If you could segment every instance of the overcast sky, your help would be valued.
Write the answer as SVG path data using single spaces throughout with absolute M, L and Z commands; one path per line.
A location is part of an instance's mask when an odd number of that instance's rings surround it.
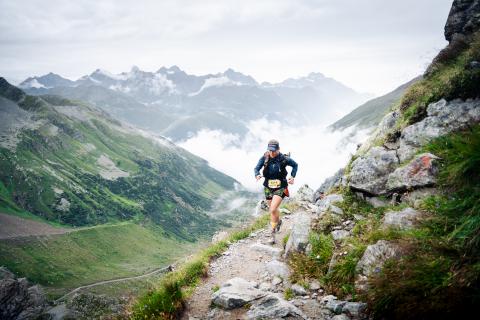
M 0 75 L 14 82 L 36 75 L 52 72 L 74 79 L 100 68 L 117 73 L 129 70 L 133 64 L 146 71 L 154 71 L 163 66 L 177 65 L 189 73 L 200 74 L 221 72 L 230 67 L 254 77 L 259 81 L 277 82 L 289 77 L 295 77 L 314 72 L 321 72 L 342 82 L 360 92 L 382 94 L 421 73 L 435 54 L 446 45 L 442 32 L 452 0 L 247 0 L 236 1 L 122 0 L 101 1 L 97 0 L 10 0 L 0 0 Z

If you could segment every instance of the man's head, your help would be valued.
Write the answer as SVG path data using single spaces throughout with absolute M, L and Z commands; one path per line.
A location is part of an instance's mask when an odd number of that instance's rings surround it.
M 273 139 L 268 142 L 267 150 L 271 153 L 275 154 L 279 151 L 280 147 L 279 146 L 279 142 L 277 140 Z

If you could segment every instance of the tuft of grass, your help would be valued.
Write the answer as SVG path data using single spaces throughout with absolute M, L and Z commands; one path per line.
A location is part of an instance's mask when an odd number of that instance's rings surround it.
M 294 294 L 293 290 L 290 288 L 286 288 L 284 292 L 284 296 L 285 300 L 289 300 L 293 299 L 295 295 Z
M 182 266 L 177 270 L 167 275 L 160 283 L 157 290 L 150 292 L 139 299 L 130 309 L 131 319 L 176 319 L 183 309 L 185 300 L 193 291 L 199 280 L 207 275 L 209 261 L 214 257 L 220 255 L 223 251 L 227 249 L 230 243 L 246 238 L 252 232 L 264 227 L 270 219 L 267 213 L 259 218 L 249 227 L 231 234 L 226 240 L 217 242 L 205 249 L 190 261 Z
M 367 246 L 363 244 L 358 244 L 348 251 L 347 255 L 339 257 L 337 261 L 329 273 L 324 278 L 325 284 L 329 292 L 332 292 L 340 297 L 344 297 L 348 294 L 355 294 L 354 286 L 354 282 L 356 266 L 363 254 Z
M 373 214 L 379 216 L 383 215 L 383 214 L 386 209 L 385 207 L 375 208 L 364 200 L 357 197 L 354 192 L 349 189 L 343 189 L 341 193 L 342 193 L 344 200 L 343 202 L 337 204 L 337 206 L 341 208 L 344 212 L 344 216 L 352 219 L 354 214 L 368 215 Z
M 283 237 L 282 242 L 284 249 L 289 239 L 290 235 L 290 233 L 288 233 Z
M 220 288 L 220 286 L 218 285 L 214 285 L 216 286 L 212 287 L 212 292 L 217 292 Z
M 334 242 L 331 236 L 316 232 L 311 232 L 309 239 L 312 249 L 311 253 L 307 255 L 300 253 L 295 253 L 290 256 L 288 260 L 288 264 L 293 271 L 290 278 L 293 282 L 301 283 L 310 278 L 321 279 L 325 276 L 331 258 L 335 247 Z
M 448 135 L 437 139 L 426 146 L 426 150 L 435 154 L 444 160 L 438 176 L 438 183 L 447 196 L 433 197 L 425 202 L 426 207 L 437 213 L 438 217 L 436 227 L 438 231 L 447 233 L 447 239 L 458 248 L 470 253 L 478 255 L 480 250 L 480 137 L 480 124 L 470 130 Z

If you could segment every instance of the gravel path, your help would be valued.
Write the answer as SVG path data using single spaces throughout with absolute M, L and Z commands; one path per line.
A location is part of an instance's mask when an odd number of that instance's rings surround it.
M 268 253 L 268 249 L 262 246 L 262 242 L 266 242 L 268 238 L 269 230 L 266 228 L 253 234 L 249 237 L 231 245 L 227 251 L 220 257 L 211 262 L 209 268 L 208 276 L 195 290 L 187 302 L 185 311 L 181 319 L 185 320 L 194 319 L 201 319 L 212 318 L 211 299 L 212 294 L 215 288 L 220 286 L 228 280 L 234 277 L 240 277 L 247 280 L 261 283 L 266 270 L 266 264 L 273 259 L 272 253 Z M 291 226 L 291 216 L 284 216 L 280 232 L 276 236 L 276 244 L 267 246 L 277 248 L 277 253 L 284 249 L 282 239 L 290 232 Z M 226 312 L 219 310 L 214 310 L 222 313 L 212 317 L 214 318 L 233 319 L 242 319 L 248 308 L 239 308 Z M 279 256 L 277 259 L 282 260 Z

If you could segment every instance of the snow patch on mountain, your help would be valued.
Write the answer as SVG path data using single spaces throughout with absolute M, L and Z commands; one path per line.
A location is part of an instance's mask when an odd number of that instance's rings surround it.
M 215 87 L 230 86 L 241 85 L 241 83 L 233 81 L 227 77 L 225 76 L 221 76 L 217 77 L 207 78 L 202 86 L 197 92 L 191 93 L 190 92 L 189 96 L 194 96 L 199 94 L 206 89 L 210 87 Z
M 42 83 L 38 82 L 39 81 L 35 78 L 31 78 L 30 80 L 23 83 L 22 83 L 20 87 L 25 88 L 50 88 L 45 86 Z
M 177 92 L 175 84 L 164 75 L 165 74 L 156 73 L 149 81 L 150 85 L 149 89 L 151 93 L 157 94 L 159 95 L 163 93 L 167 90 L 171 93 L 175 93 Z

